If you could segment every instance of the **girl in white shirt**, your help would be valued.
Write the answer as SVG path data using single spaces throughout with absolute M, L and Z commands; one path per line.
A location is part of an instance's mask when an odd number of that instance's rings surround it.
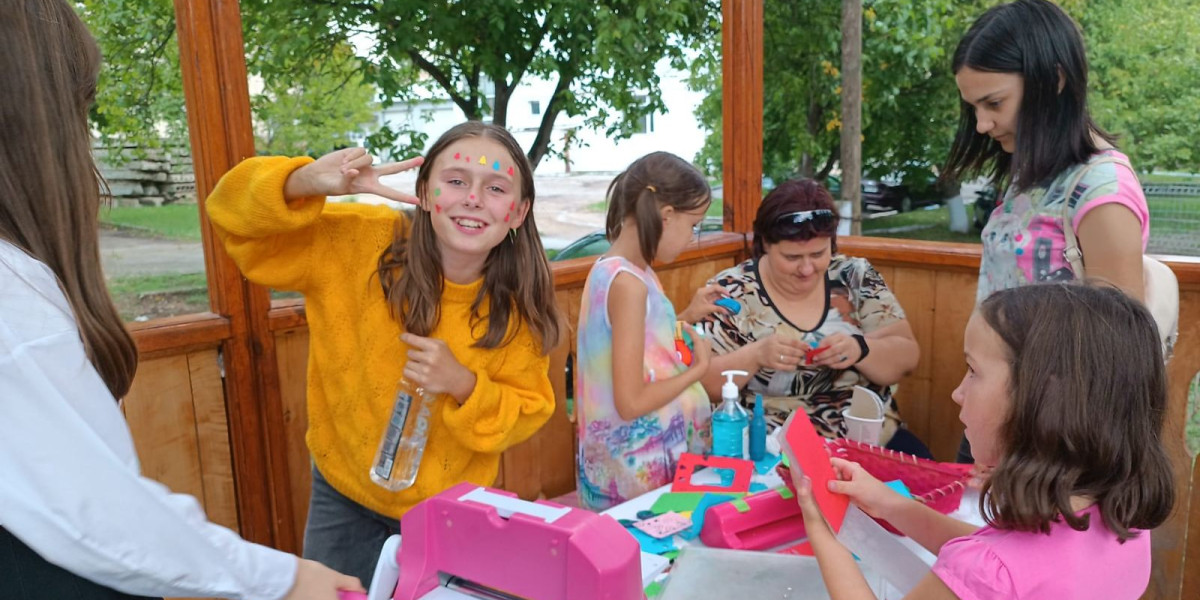
M 137 364 L 137 351 L 106 291 L 98 252 L 99 193 L 86 115 L 94 96 L 100 56 L 95 41 L 66 0 L 0 0 L 0 132 L 0 358 L 0 572 L 4 599 L 69 598 L 76 600 L 129 598 L 131 594 L 271 600 L 336 599 L 338 589 L 363 591 L 358 581 L 310 561 L 242 540 L 232 531 L 208 522 L 196 501 L 141 476 L 133 442 L 116 400 L 128 392 Z

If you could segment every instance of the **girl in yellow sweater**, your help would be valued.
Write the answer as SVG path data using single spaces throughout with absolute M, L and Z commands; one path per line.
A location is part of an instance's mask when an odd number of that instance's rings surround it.
M 532 212 L 534 193 L 532 170 L 518 144 L 503 127 L 468 121 L 449 130 L 430 148 L 427 157 L 372 167 L 372 157 L 358 147 L 339 151 L 317 158 L 251 157 L 224 176 L 206 204 L 216 232 L 246 277 L 265 286 L 304 293 L 310 336 L 307 388 L 308 428 L 306 439 L 314 464 L 312 492 L 303 555 L 358 577 L 368 586 L 383 542 L 399 529 L 398 517 L 418 502 L 463 481 L 491 486 L 497 475 L 500 452 L 534 434 L 555 409 L 546 355 L 558 342 L 560 330 L 551 277 Z M 438 397 L 430 416 L 428 439 L 414 485 L 392 493 L 369 479 L 373 456 L 388 423 L 400 378 Z M 411 222 L 393 208 L 352 203 L 326 204 L 325 196 L 368 192 L 419 206 Z M 379 177 L 419 166 L 415 198 L 382 185 Z

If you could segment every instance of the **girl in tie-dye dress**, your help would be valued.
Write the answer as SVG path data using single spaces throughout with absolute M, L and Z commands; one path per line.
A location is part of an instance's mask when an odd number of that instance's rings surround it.
M 707 449 L 711 409 L 707 395 L 699 382 L 708 367 L 710 347 L 706 338 L 695 336 L 692 365 L 685 365 L 675 350 L 676 313 L 649 264 L 654 260 L 671 263 L 691 240 L 693 228 L 701 222 L 710 202 L 710 191 L 702 175 L 682 159 L 667 153 L 653 153 L 638 160 L 610 184 L 607 233 L 613 247 L 592 268 L 584 290 L 578 328 L 575 395 L 578 408 L 577 484 L 582 505 L 600 511 L 670 482 L 682 452 L 704 453 Z M 712 303 L 720 296 L 715 287 L 700 289 L 679 319 L 694 323 L 718 308 Z

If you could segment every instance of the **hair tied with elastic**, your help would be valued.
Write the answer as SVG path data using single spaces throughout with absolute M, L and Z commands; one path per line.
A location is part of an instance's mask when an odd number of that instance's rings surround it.
M 651 185 L 647 185 L 646 188 L 652 192 L 657 193 L 657 190 L 655 186 Z

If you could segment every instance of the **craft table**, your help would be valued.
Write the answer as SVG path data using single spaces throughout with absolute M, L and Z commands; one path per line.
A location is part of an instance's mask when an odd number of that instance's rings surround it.
M 638 512 L 650 510 L 659 497 L 671 491 L 671 485 L 668 484 L 602 512 L 619 520 L 637 520 Z M 963 521 L 983 526 L 984 522 L 978 510 L 979 495 L 976 490 L 968 488 L 964 494 L 959 506 L 950 516 Z M 888 585 L 881 575 L 872 571 L 870 565 L 862 564 L 863 571 L 868 581 L 881 599 L 903 597 L 895 589 Z M 935 556 L 908 537 L 889 534 L 907 547 L 912 549 L 917 556 L 928 565 L 934 564 Z M 769 489 L 783 485 L 782 478 L 773 470 L 766 474 L 755 474 L 752 479 L 752 483 L 760 483 Z M 719 483 L 719 477 L 709 469 L 695 473 L 693 483 L 710 485 Z M 643 569 L 662 570 L 665 561 L 660 557 L 643 553 Z M 692 545 L 703 545 L 699 537 L 687 541 L 677 534 L 671 538 L 677 548 Z M 643 581 L 651 581 L 651 573 L 643 572 Z

